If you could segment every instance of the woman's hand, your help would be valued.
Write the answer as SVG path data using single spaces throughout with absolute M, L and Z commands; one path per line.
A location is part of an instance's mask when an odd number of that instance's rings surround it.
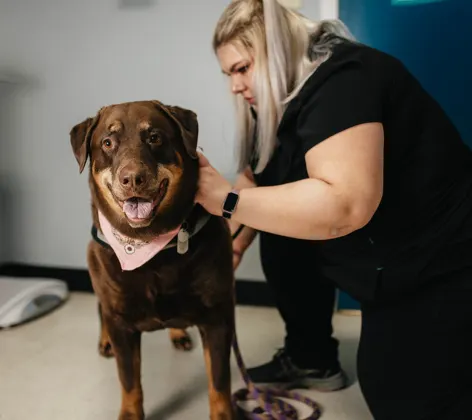
M 242 259 L 243 254 L 238 252 L 238 251 L 233 250 L 233 270 L 236 271 Z
M 235 271 L 240 263 L 246 251 L 250 247 L 254 240 L 257 234 L 257 231 L 249 227 L 245 226 L 241 231 L 237 237 L 233 241 L 233 267 Z
M 201 205 L 210 213 L 218 216 L 222 216 L 222 207 L 227 195 L 233 188 L 231 184 L 213 168 L 206 157 L 202 154 L 198 152 L 200 169 L 199 172 L 199 178 L 198 189 L 195 201 Z M 245 252 L 255 238 L 257 232 L 253 229 L 246 226 L 233 241 L 233 270 L 237 269 L 242 259 Z M 247 174 L 243 174 L 238 180 L 238 187 L 255 187 L 254 182 L 247 178 Z M 237 228 L 238 224 L 231 226 L 231 221 L 229 221 L 233 235 Z
M 200 153 L 198 153 L 200 166 L 198 188 L 195 201 L 201 205 L 210 213 L 217 216 L 222 216 L 222 206 L 228 194 L 232 189 L 232 185 L 213 167 L 212 167 L 207 158 Z
M 233 268 L 235 272 L 237 269 L 247 249 L 250 245 L 255 235 L 254 234 L 252 238 L 248 238 L 248 234 L 244 230 L 251 231 L 253 229 L 245 228 L 236 239 L 233 240 Z

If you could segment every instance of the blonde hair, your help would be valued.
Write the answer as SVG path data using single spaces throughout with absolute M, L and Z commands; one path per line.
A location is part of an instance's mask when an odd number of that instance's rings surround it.
M 239 157 L 239 171 L 244 170 L 253 158 L 253 150 L 258 156 L 258 163 L 254 171 L 259 174 L 269 162 L 277 142 L 276 134 L 278 126 L 288 103 L 295 97 L 305 82 L 321 63 L 328 59 L 333 46 L 341 41 L 334 36 L 353 40 L 353 36 L 340 20 L 329 20 L 315 22 L 296 12 L 283 6 L 276 0 L 233 0 L 225 9 L 217 24 L 213 38 L 213 47 L 215 54 L 222 45 L 231 44 L 241 47 L 251 54 L 254 60 L 254 91 L 257 103 L 257 133 L 255 133 L 256 124 L 251 114 L 251 110 L 240 94 L 235 98 L 238 133 Z

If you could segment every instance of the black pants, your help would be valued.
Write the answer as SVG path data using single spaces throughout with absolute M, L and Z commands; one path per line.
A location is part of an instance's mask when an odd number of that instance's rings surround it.
M 335 284 L 320 276 L 313 243 L 260 232 L 260 251 L 262 268 L 267 281 L 273 292 L 276 304 L 286 328 L 285 349 L 299 367 L 310 368 L 331 368 L 339 366 L 338 361 L 338 341 L 333 338 L 332 319 L 335 301 Z
M 472 419 L 472 334 L 472 268 L 468 267 L 430 280 L 432 284 L 394 303 L 362 306 L 362 331 L 358 354 L 358 375 L 361 388 L 375 420 L 459 420 Z
M 428 286 L 394 302 L 362 305 L 362 329 L 358 355 L 358 377 L 362 392 L 375 420 L 459 420 L 472 419 L 472 312 L 472 266 L 431 278 Z M 286 326 L 286 348 L 296 363 L 306 367 L 329 366 L 337 362 L 337 341 L 332 338 L 332 319 L 335 291 L 335 284 L 320 276 L 317 267 L 316 250 L 304 242 L 262 233 L 260 239 L 262 266 L 268 282 L 273 290 L 277 306 Z M 464 264 L 463 256 L 456 262 Z M 470 258 L 472 262 L 472 244 Z

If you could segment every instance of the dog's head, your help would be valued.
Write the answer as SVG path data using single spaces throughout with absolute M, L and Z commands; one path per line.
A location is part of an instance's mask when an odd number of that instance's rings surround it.
M 158 233 L 176 226 L 188 213 L 193 205 L 198 181 L 198 161 L 196 152 L 198 135 L 198 124 L 196 114 L 189 110 L 178 107 L 164 105 L 158 101 L 139 101 L 103 107 L 94 118 L 89 118 L 73 127 L 70 133 L 71 144 L 81 172 L 90 157 L 90 186 L 94 204 L 116 228 L 124 233 L 136 232 L 149 233 Z

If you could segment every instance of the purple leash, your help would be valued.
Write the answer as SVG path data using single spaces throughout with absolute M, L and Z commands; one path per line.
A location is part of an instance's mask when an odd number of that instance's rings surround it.
M 321 408 L 316 402 L 298 393 L 291 391 L 272 389 L 266 389 L 262 390 L 257 388 L 248 375 L 239 347 L 236 335 L 234 333 L 233 345 L 233 349 L 239 369 L 247 388 L 242 388 L 233 394 L 233 403 L 235 411 L 243 413 L 244 417 L 255 420 L 300 420 L 296 409 L 291 405 L 281 399 L 282 398 L 291 399 L 302 403 L 313 409 L 312 415 L 303 420 L 318 420 L 321 416 Z M 247 401 L 254 400 L 260 405 L 250 413 L 240 408 L 237 403 L 239 401 Z M 241 224 L 232 237 L 233 241 L 238 236 L 245 226 Z
M 305 404 L 313 409 L 312 414 L 304 420 L 318 420 L 321 416 L 321 410 L 319 405 L 314 401 L 298 393 L 291 391 L 272 389 L 258 389 L 251 380 L 248 374 L 242 358 L 238 343 L 235 334 L 233 342 L 233 348 L 238 366 L 247 388 L 242 388 L 233 394 L 233 403 L 236 412 L 242 412 L 245 418 L 257 420 L 301 420 L 296 409 L 291 405 L 281 399 L 282 398 L 291 399 Z M 240 408 L 237 403 L 239 401 L 247 401 L 254 400 L 260 405 L 251 412 L 246 411 Z

